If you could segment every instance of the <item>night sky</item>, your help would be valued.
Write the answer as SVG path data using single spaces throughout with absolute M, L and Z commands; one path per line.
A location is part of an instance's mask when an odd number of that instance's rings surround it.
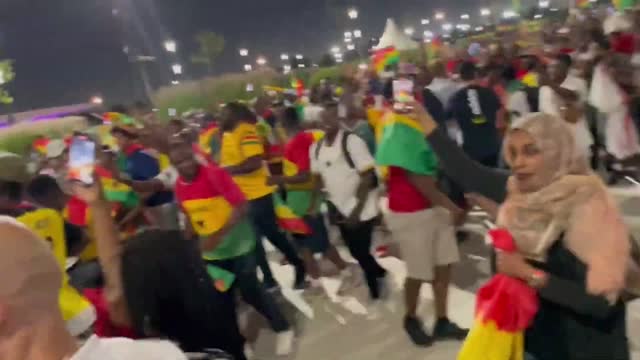
M 279 53 L 302 53 L 316 60 L 334 44 L 344 45 L 341 41 L 345 30 L 362 29 L 365 37 L 380 36 L 387 17 L 394 17 L 401 26 L 409 25 L 419 27 L 420 18 L 432 15 L 437 8 L 458 15 L 464 11 L 474 16 L 482 4 L 509 3 L 503 0 L 288 0 L 0 0 L 0 58 L 14 59 L 17 76 L 10 88 L 16 100 L 11 109 L 0 108 L 0 113 L 86 102 L 93 94 L 102 94 L 108 103 L 135 101 L 132 91 L 132 71 L 122 50 L 125 41 L 135 51 L 158 57 L 157 61 L 149 67 L 155 85 L 167 84 L 171 79 L 169 64 L 175 61 L 163 50 L 162 41 L 167 38 L 178 40 L 178 60 L 186 67 L 186 76 L 197 77 L 202 71 L 188 62 L 191 53 L 195 50 L 194 34 L 202 30 L 211 30 L 223 35 L 226 41 L 225 51 L 215 66 L 217 72 L 240 71 L 245 61 L 238 56 L 238 47 L 250 48 L 252 64 L 258 54 L 266 55 L 271 63 L 279 63 Z M 350 6 L 356 6 L 361 13 L 356 25 L 349 25 L 345 10 Z M 118 18 L 111 15 L 114 7 L 119 9 Z

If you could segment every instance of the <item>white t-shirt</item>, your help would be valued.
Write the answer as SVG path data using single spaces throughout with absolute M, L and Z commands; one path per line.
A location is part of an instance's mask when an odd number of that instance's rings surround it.
M 344 155 L 342 147 L 342 138 L 346 132 L 340 130 L 331 146 L 327 146 L 326 142 L 322 141 L 323 145 L 320 149 L 316 160 L 316 148 L 318 143 L 313 144 L 310 149 L 311 169 L 312 173 L 318 174 L 322 177 L 329 200 L 343 216 L 349 216 L 357 204 L 356 192 L 361 180 L 360 173 L 375 168 L 375 162 L 367 147 L 366 143 L 358 136 L 354 134 L 349 135 L 346 146 L 356 169 L 350 167 Z M 378 203 L 378 193 L 377 189 L 370 192 L 360 216 L 360 221 L 366 221 L 374 218 L 379 214 Z
M 173 190 L 178 179 L 179 175 L 177 171 L 173 166 L 169 166 L 155 177 L 156 180 L 160 180 L 164 186 L 168 190 Z
M 584 115 L 576 124 L 569 124 L 574 130 L 577 151 L 587 157 L 590 153 L 590 147 L 593 143 L 592 135 L 589 130 Z M 560 109 L 562 105 L 561 99 L 549 86 L 543 86 L 540 90 L 540 98 L 539 102 L 540 112 L 556 115 L 561 115 Z M 562 88 L 573 91 L 577 94 L 579 106 L 585 106 L 587 99 L 589 90 L 585 80 L 570 74 L 560 86 Z
M 306 122 L 317 122 L 321 120 L 320 117 L 321 113 L 325 109 L 321 106 L 313 104 L 310 104 L 304 107 L 304 117 L 303 121 Z
M 508 110 L 510 114 L 517 114 L 517 118 L 521 117 L 530 113 L 531 111 L 528 99 L 525 91 L 519 90 L 509 95 L 508 98 L 507 110 Z
M 187 360 L 187 356 L 176 346 L 172 343 L 168 341 L 158 340 L 134 340 L 126 338 L 100 338 L 94 335 L 87 340 L 84 344 L 69 360 Z

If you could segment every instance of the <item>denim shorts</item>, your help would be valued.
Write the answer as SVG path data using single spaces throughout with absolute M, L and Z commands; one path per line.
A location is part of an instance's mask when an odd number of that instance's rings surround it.
M 298 247 L 308 249 L 313 253 L 325 253 L 328 249 L 330 245 L 328 235 L 328 231 L 325 224 L 323 215 L 321 214 L 310 216 L 305 216 L 304 220 L 311 229 L 312 233 L 309 235 L 295 235 L 293 236 Z

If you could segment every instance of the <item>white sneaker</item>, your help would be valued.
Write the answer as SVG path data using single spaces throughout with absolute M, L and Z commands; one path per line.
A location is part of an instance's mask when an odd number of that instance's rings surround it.
M 354 289 L 362 285 L 363 281 L 363 275 L 361 270 L 357 266 L 353 265 L 349 265 L 348 267 L 341 271 L 340 276 L 341 284 L 338 290 L 338 295 L 342 296 L 349 291 Z
M 292 352 L 295 335 L 293 330 L 289 330 L 281 332 L 276 334 L 276 356 L 284 356 L 288 355 Z

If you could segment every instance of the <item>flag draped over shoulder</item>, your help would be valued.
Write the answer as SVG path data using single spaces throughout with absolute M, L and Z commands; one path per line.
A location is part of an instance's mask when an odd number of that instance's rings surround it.
M 435 175 L 437 166 L 437 160 L 433 151 L 430 147 L 425 138 L 421 125 L 409 117 L 405 115 L 389 112 L 383 121 L 383 133 L 376 154 L 376 163 L 381 166 L 392 166 L 399 167 L 411 172 L 422 175 Z
M 282 229 L 293 234 L 306 235 L 311 234 L 311 229 L 305 221 L 294 213 L 280 197 L 277 193 L 273 193 L 274 207 L 278 223 L 281 229 Z
M 537 312 L 539 305 L 536 290 L 529 286 L 523 281 L 501 274 L 496 274 L 478 291 L 476 306 L 476 318 L 473 326 L 464 343 L 458 355 L 457 360 L 524 360 L 524 331 L 529 327 Z M 507 252 L 512 252 L 516 250 L 514 241 L 509 232 L 503 229 L 490 230 L 488 235 L 496 249 Z

